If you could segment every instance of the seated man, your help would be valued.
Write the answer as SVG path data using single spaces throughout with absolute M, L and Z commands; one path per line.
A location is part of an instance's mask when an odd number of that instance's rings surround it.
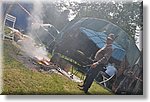
M 108 64 L 108 67 L 107 65 L 105 73 L 111 77 L 111 76 L 116 74 L 117 73 L 117 69 L 115 68 L 115 64 L 114 63 L 112 64 Z
M 117 69 L 115 68 L 115 64 L 114 63 L 112 64 L 109 63 L 108 66 L 107 66 L 105 71 L 103 72 L 104 71 L 100 71 L 101 76 L 102 74 L 103 79 L 104 80 L 99 83 L 103 83 L 105 86 L 106 88 L 106 84 L 107 82 L 107 87 L 111 89 L 111 85 L 113 82 L 113 80 L 112 80 L 117 73 Z M 108 83 L 108 81 L 109 81 L 109 82 Z

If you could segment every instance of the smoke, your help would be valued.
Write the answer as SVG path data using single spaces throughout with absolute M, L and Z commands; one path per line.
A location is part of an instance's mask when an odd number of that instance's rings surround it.
M 23 40 L 19 40 L 18 43 L 19 44 L 21 45 L 23 51 L 29 56 L 33 58 L 35 58 L 35 57 L 39 59 L 39 60 L 43 60 L 44 59 L 49 60 L 49 57 L 48 59 L 47 54 L 48 54 L 45 47 L 42 43 L 42 42 L 35 41 L 37 40 L 35 39 L 39 36 L 37 36 L 37 32 L 36 32 L 40 27 L 43 23 L 43 16 L 42 18 L 43 12 L 43 6 L 42 2 L 38 1 L 35 0 L 33 3 L 33 10 L 32 10 L 30 15 L 28 19 L 28 35 L 26 35 L 21 39 Z M 39 45 L 40 43 L 40 47 Z
M 34 40 L 37 36 L 36 32 L 37 33 L 36 31 L 40 28 L 41 24 L 43 24 L 43 3 L 40 1 L 35 0 L 33 3 L 33 9 L 31 13 L 31 16 L 29 16 L 28 21 L 28 28 L 29 36 L 31 36 Z
M 21 45 L 21 49 L 29 56 L 32 58 L 37 58 L 39 60 L 43 60 L 44 59 L 49 61 L 49 57 L 48 59 L 47 54 L 48 54 L 45 47 L 44 46 L 40 46 L 36 44 L 34 40 L 28 36 L 25 36 L 25 38 L 21 40 L 18 41 L 18 44 Z

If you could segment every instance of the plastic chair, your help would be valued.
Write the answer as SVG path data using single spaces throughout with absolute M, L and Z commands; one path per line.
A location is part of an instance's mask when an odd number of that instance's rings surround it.
M 4 27 L 5 29 L 6 23 L 7 21 L 12 22 L 12 26 L 7 26 L 9 27 L 13 29 L 14 29 L 15 24 L 16 20 L 16 17 L 13 16 L 9 14 L 6 14 L 4 21 L 3 28 L 3 40 L 6 38 L 13 40 L 14 40 L 14 31 L 10 32 L 9 34 L 5 34 Z
M 113 75 L 108 77 L 107 75 L 106 77 L 106 73 L 101 71 L 100 73 L 102 76 L 102 81 L 97 83 L 101 84 L 105 84 L 104 85 L 106 88 L 107 86 L 106 82 L 110 81 L 115 75 L 114 73 Z

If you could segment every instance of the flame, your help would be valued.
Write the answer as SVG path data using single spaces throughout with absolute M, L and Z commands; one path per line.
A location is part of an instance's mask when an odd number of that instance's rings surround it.
M 35 57 L 38 61 L 39 64 L 43 64 L 48 66 L 49 64 L 50 66 L 50 59 L 47 57 L 35 56 Z

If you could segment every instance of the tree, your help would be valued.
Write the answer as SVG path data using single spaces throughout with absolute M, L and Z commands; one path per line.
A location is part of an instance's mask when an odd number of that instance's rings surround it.
M 136 28 L 137 26 L 141 28 L 143 27 L 143 23 L 142 18 L 143 20 L 142 11 L 142 2 L 120 2 L 111 1 L 107 2 L 99 2 L 85 3 L 79 4 L 80 8 L 80 9 L 77 16 L 76 16 L 77 18 L 88 17 L 94 17 L 107 20 L 117 25 L 127 32 L 129 34 L 134 37 L 134 35 L 136 32 Z
M 69 2 L 63 1 L 49 4 L 45 4 L 45 12 L 44 21 L 53 24 L 57 29 L 61 30 L 69 21 L 69 17 L 72 17 L 72 19 L 79 19 L 85 17 L 91 17 L 108 20 L 109 21 L 117 25 L 124 30 L 134 38 L 136 31 L 136 29 L 137 27 L 141 29 L 143 28 L 143 14 L 142 10 L 143 6 L 143 2 L 136 2 L 130 1 L 132 2 L 118 1 L 114 1 L 108 0 L 107 2 L 105 1 L 85 2 L 77 3 L 79 2 Z
M 44 11 L 43 19 L 44 23 L 49 23 L 53 25 L 59 30 L 61 30 L 66 24 L 67 23 L 69 22 L 68 18 L 69 10 L 64 10 L 60 9 L 64 6 L 62 4 L 56 3 L 47 3 L 49 4 L 44 4 L 44 8 L 45 6 Z

